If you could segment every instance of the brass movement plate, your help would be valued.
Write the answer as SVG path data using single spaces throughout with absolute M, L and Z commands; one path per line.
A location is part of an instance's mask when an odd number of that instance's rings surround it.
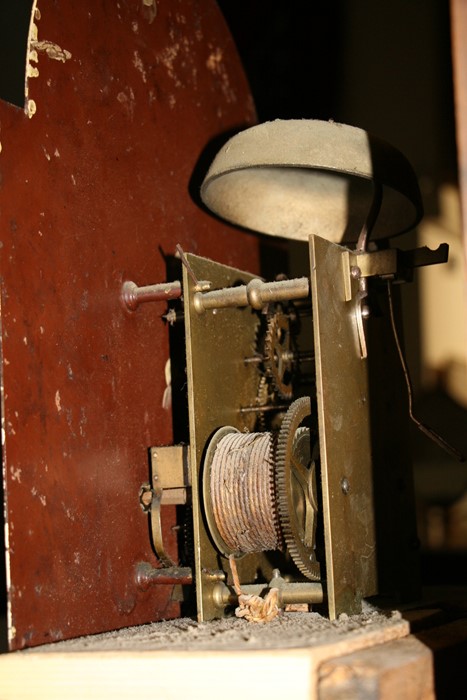
M 368 361 L 360 358 L 355 316 L 356 294 L 354 289 L 352 299 L 346 303 L 342 259 L 346 249 L 316 236 L 310 236 L 310 253 L 318 412 L 322 481 L 322 492 L 328 605 L 330 619 L 336 619 L 340 613 L 355 614 L 361 611 L 361 598 L 377 594 L 376 536 L 374 515 L 371 436 L 369 413 Z
M 192 481 L 196 588 L 198 619 L 202 621 L 222 616 L 223 610 L 215 605 L 212 598 L 213 589 L 217 582 L 212 572 L 223 570 L 227 579 L 230 574 L 228 561 L 218 553 L 208 533 L 202 506 L 202 489 L 201 485 L 203 456 L 209 440 L 218 428 L 227 425 L 242 431 L 253 431 L 255 422 L 255 413 L 240 413 L 239 408 L 251 405 L 258 389 L 258 372 L 253 364 L 245 364 L 244 359 L 254 353 L 257 328 L 259 322 L 257 314 L 249 307 L 216 309 L 198 313 L 193 306 L 194 284 L 184 267 L 183 276 L 183 288 L 185 315 L 190 444 L 190 465 Z M 187 258 L 197 279 L 212 281 L 212 290 L 227 287 L 240 283 L 245 284 L 252 279 L 251 275 L 188 253 Z M 269 562 L 265 553 L 245 555 L 237 563 L 241 583 L 253 583 L 258 570 L 267 578 L 271 576 L 273 567 Z

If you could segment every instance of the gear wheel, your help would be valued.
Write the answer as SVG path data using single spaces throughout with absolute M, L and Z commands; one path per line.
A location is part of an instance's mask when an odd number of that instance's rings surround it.
M 295 354 L 292 345 L 292 331 L 289 315 L 282 310 L 277 310 L 269 315 L 264 345 L 264 362 L 267 375 L 270 377 L 275 388 L 279 395 L 284 399 L 291 399 L 293 390 L 292 383 L 292 378 L 295 365 Z
M 313 580 L 320 580 L 320 568 L 315 556 L 315 536 L 317 517 L 316 478 L 316 466 L 317 448 L 312 451 L 310 428 L 300 426 L 305 419 L 311 415 L 311 402 L 309 397 L 302 397 L 293 402 L 285 415 L 278 436 L 276 450 L 276 488 L 279 516 L 284 541 L 291 557 L 297 567 L 304 576 Z
M 274 398 L 271 394 L 271 390 L 269 384 L 265 375 L 261 375 L 259 381 L 256 399 L 256 406 L 261 407 L 268 406 L 272 402 Z M 257 430 L 261 431 L 261 432 L 265 431 L 267 426 L 264 412 L 259 412 L 257 418 Z

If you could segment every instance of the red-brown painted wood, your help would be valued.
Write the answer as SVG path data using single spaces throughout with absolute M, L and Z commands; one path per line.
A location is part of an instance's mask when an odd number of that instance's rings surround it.
M 8 529 L 12 649 L 179 615 L 178 604 L 170 601 L 171 585 L 139 592 L 133 576 L 137 561 L 157 561 L 150 547 L 147 521 L 138 504 L 138 488 L 148 477 L 147 447 L 172 442 L 171 413 L 162 408 L 165 363 L 169 356 L 167 329 L 160 318 L 165 308 L 159 303 L 144 304 L 131 314 L 118 300 L 122 282 L 129 279 L 140 285 L 166 281 L 166 267 L 161 251 L 173 253 L 177 242 L 187 250 L 256 272 L 259 259 L 255 237 L 233 232 L 198 208 L 187 191 L 199 158 L 211 138 L 254 121 L 254 108 L 236 51 L 219 10 L 212 0 L 174 0 L 154 3 L 156 14 L 140 0 L 91 0 L 74 2 L 39 2 L 38 37 L 72 53 L 64 62 L 42 51 L 38 55 L 39 76 L 29 78 L 29 97 L 37 105 L 33 117 L 7 103 L 0 103 L 0 239 L 4 452 Z M 176 554 L 174 536 L 168 526 L 171 553 Z

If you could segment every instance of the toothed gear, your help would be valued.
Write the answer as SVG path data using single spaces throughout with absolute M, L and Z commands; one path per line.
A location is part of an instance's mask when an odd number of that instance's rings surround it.
M 285 399 L 291 399 L 293 390 L 292 383 L 292 378 L 295 362 L 295 355 L 292 343 L 292 334 L 289 316 L 281 310 L 277 310 L 269 316 L 265 339 L 264 350 L 264 362 L 267 374 L 271 379 L 274 386 L 279 395 Z
M 259 382 L 256 399 L 256 405 L 259 407 L 263 407 L 269 405 L 273 401 L 273 397 L 271 396 L 269 384 L 265 375 L 261 375 Z M 266 430 L 266 420 L 264 412 L 259 412 L 257 418 L 257 429 L 261 431 Z
M 193 509 L 191 505 L 186 505 L 185 509 L 182 532 L 183 530 L 183 539 L 182 543 L 183 549 L 183 561 L 190 565 L 193 565 L 195 556 L 194 554 L 195 550 L 194 542 L 193 523 Z
M 305 577 L 314 580 L 320 580 L 320 567 L 315 557 L 315 536 L 317 516 L 316 481 L 316 466 L 317 448 L 312 450 L 310 429 L 301 425 L 311 414 L 311 402 L 309 397 L 302 397 L 293 402 L 284 417 L 278 436 L 276 450 L 276 490 L 280 523 L 285 544 L 290 555 L 296 566 Z

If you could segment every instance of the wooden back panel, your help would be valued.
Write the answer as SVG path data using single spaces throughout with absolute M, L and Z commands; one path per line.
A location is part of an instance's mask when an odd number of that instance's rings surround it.
M 161 406 L 165 387 L 164 367 L 169 356 L 167 329 L 161 319 L 164 305 L 148 304 L 131 313 L 124 309 L 119 298 L 122 281 L 130 279 L 141 285 L 167 280 L 164 254 L 173 254 L 177 242 L 186 250 L 257 272 L 258 252 L 255 237 L 230 231 L 203 211 L 192 198 L 203 172 L 205 148 L 214 137 L 253 122 L 254 108 L 236 51 L 220 12 L 213 0 L 176 0 L 166 3 L 127 0 L 68 3 L 42 3 L 34 19 L 38 35 L 31 58 L 26 111 L 0 102 L 0 239 L 3 456 L 5 482 L 11 649 L 177 616 L 180 608 L 171 598 L 171 585 L 142 592 L 135 586 L 134 565 L 143 559 L 157 563 L 150 546 L 147 521 L 138 505 L 138 488 L 148 477 L 148 446 L 172 443 L 172 413 Z M 174 513 L 166 520 L 169 548 L 175 557 Z

